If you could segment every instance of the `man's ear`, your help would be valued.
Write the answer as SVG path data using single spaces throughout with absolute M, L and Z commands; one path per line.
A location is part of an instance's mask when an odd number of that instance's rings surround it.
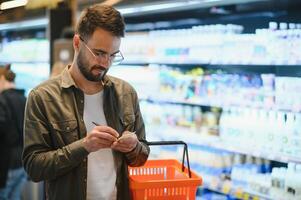
M 74 50 L 78 51 L 79 49 L 80 39 L 78 34 L 75 34 L 73 38 L 73 44 Z

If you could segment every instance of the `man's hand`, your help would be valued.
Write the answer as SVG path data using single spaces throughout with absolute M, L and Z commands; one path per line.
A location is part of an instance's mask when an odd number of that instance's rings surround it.
M 83 141 L 83 144 L 85 148 L 88 152 L 93 152 L 98 150 L 102 148 L 110 148 L 113 143 L 113 142 L 117 141 L 117 139 L 119 135 L 117 131 L 110 127 L 106 126 L 95 126 L 90 133 L 87 134 Z
M 113 143 L 111 147 L 113 149 L 124 153 L 132 151 L 137 145 L 138 141 L 137 137 L 135 133 L 136 132 L 133 132 L 125 131 L 119 139 L 118 137 L 118 140 L 114 142 Z

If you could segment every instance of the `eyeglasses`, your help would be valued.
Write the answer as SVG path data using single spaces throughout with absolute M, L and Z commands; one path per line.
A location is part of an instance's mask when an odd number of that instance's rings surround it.
M 83 39 L 82 37 L 79 37 L 81 41 L 82 41 L 84 45 L 94 57 L 94 58 L 99 59 L 99 60 L 104 59 L 109 61 L 111 65 L 117 65 L 121 63 L 124 59 L 124 58 L 121 52 L 120 51 L 116 53 L 110 55 L 107 53 L 103 51 L 99 50 L 99 52 L 97 53 L 95 53 L 91 50 Z

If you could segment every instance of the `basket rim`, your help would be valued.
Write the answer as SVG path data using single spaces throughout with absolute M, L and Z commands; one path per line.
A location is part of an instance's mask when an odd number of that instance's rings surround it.
M 138 180 L 133 178 L 136 176 L 144 176 L 143 174 L 141 175 L 137 175 L 129 174 L 129 178 L 130 186 L 133 189 L 143 188 L 150 187 L 158 187 L 156 188 L 165 187 L 172 187 L 176 186 L 181 187 L 185 186 L 189 187 L 194 186 L 201 186 L 203 182 L 202 177 L 198 176 L 195 172 L 191 170 L 191 178 L 189 178 L 188 173 L 188 169 L 185 165 L 184 172 L 182 172 L 182 165 L 178 160 L 174 159 L 161 159 L 159 160 L 148 160 L 145 164 L 145 165 L 138 167 L 128 167 L 130 171 L 130 169 L 142 169 L 156 167 L 156 168 L 165 167 L 174 167 L 179 170 L 179 172 L 184 174 L 188 177 L 175 179 L 162 180 L 164 179 L 158 180 Z M 157 175 L 155 174 L 150 174 L 153 175 Z

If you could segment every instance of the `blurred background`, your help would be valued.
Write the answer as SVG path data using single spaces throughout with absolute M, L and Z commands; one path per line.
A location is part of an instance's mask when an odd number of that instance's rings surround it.
M 142 112 L 146 125 L 147 139 L 152 141 L 173 140 L 182 140 L 188 143 L 191 168 L 205 180 L 203 186 L 198 189 L 197 199 L 272 199 L 301 199 L 301 45 L 301 0 L 151 0 L 109 0 L 105 1 L 93 0 L 17 0 L 15 1 L 0 1 L 0 65 L 10 63 L 17 76 L 16 83 L 18 87 L 26 89 L 26 95 L 36 85 L 49 78 L 53 66 L 58 63 L 68 65 L 73 59 L 72 37 L 75 23 L 84 8 L 95 3 L 103 3 L 113 5 L 123 14 L 126 22 L 126 35 L 122 40 L 121 51 L 125 58 L 122 64 L 111 68 L 109 74 L 125 79 L 133 85 L 138 93 Z M 182 158 L 182 147 L 152 147 L 151 158 Z M 29 180 L 24 190 L 23 199 L 43 199 L 43 183 L 33 183 Z

